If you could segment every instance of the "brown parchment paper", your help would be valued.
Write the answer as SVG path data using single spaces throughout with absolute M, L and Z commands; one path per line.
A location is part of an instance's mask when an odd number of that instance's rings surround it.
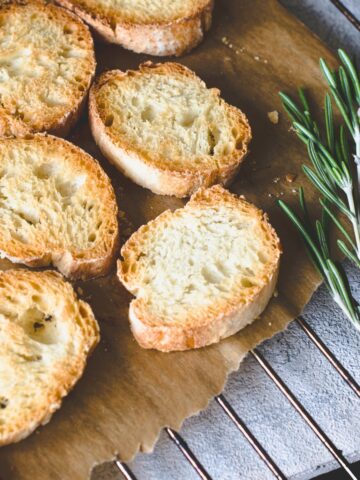
M 294 92 L 299 84 L 308 87 L 318 104 L 322 103 L 323 82 L 318 67 L 319 56 L 335 61 L 325 46 L 274 0 L 217 0 L 213 26 L 202 45 L 178 61 L 193 69 L 212 87 L 221 88 L 224 99 L 246 111 L 252 126 L 254 139 L 251 145 L 251 152 L 231 190 L 241 193 L 267 211 L 281 238 L 284 250 L 277 298 L 273 298 L 262 318 L 234 336 L 216 345 L 196 351 L 167 354 L 140 349 L 129 331 L 127 316 L 130 296 L 113 275 L 82 284 L 83 296 L 92 306 L 101 326 L 102 340 L 89 362 L 83 377 L 48 424 L 23 441 L 0 450 L 0 478 L 8 480 L 82 480 L 88 478 L 92 465 L 112 458 L 116 452 L 126 462 L 140 450 L 148 451 L 152 449 L 162 427 L 168 426 L 178 430 L 184 419 L 205 408 L 211 398 L 223 390 L 228 374 L 237 368 L 248 351 L 262 341 L 282 330 L 300 313 L 320 282 L 307 259 L 297 234 L 275 204 L 276 195 L 294 204 L 298 201 L 293 189 L 303 183 L 307 188 L 306 195 L 312 210 L 317 209 L 317 195 L 300 173 L 300 165 L 307 158 L 304 148 L 289 130 L 289 123 L 282 110 L 278 96 L 279 89 Z M 179 208 L 184 202 L 175 198 L 157 196 L 125 179 L 104 160 L 91 138 L 87 124 L 84 118 L 69 138 L 99 159 L 111 178 L 117 193 L 120 207 L 135 229 L 167 208 Z M 149 57 L 128 52 L 119 47 L 97 43 L 96 50 L 99 72 L 113 68 L 135 68 Z M 266 114 L 274 110 L 280 111 L 279 125 L 273 125 Z M 285 174 L 298 174 L 294 184 L 284 181 Z

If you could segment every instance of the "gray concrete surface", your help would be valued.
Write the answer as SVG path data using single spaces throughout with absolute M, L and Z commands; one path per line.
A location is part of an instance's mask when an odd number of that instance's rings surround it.
M 303 480 L 312 478 L 322 472 L 334 469 L 336 465 L 328 452 L 250 356 L 242 365 L 239 371 L 231 376 L 224 394 L 242 418 L 291 480 Z M 352 461 L 360 458 L 360 406 L 357 398 L 305 336 L 294 322 L 287 331 L 266 342 L 260 347 L 261 351 L 343 453 Z M 216 403 L 212 402 L 207 410 L 197 416 L 185 421 L 181 433 L 215 480 L 269 480 L 274 478 L 246 441 Z M 306 309 L 305 317 L 343 363 L 360 382 L 360 336 L 331 301 L 325 288 L 320 288 Z M 331 4 L 329 0 L 281 0 L 291 10 L 332 48 L 345 47 L 360 57 L 360 35 Z M 140 454 L 130 466 L 139 479 L 154 480 L 197 480 L 197 476 L 164 432 L 152 455 Z M 110 464 L 94 471 L 93 480 L 119 480 L 124 478 Z M 360 301 L 360 273 L 347 265 L 356 298 Z M 345 4 L 360 18 L 360 0 L 346 0 Z

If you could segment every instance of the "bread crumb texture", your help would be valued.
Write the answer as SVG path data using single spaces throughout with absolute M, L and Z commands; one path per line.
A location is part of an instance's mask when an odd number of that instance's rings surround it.
M 136 182 L 151 189 L 156 193 L 166 193 L 180 196 L 189 195 L 200 186 L 209 186 L 215 183 L 225 183 L 234 177 L 246 154 L 251 137 L 251 130 L 245 115 L 238 109 L 226 103 L 220 96 L 218 89 L 208 89 L 203 81 L 187 68 L 175 63 L 154 64 L 148 63 L 140 66 L 140 70 L 127 72 L 113 71 L 103 74 L 92 89 L 90 101 L 90 113 L 94 137 L 107 157 Z M 165 177 L 154 180 L 154 171 L 172 174 L 174 179 L 166 181 Z M 135 161 L 127 160 L 130 156 L 134 156 L 143 163 L 143 174 Z M 145 174 L 147 168 L 153 169 L 153 174 Z M 117 151 L 109 147 L 110 142 Z M 179 178 L 177 185 L 175 177 Z
M 141 24 L 164 24 L 185 18 L 190 17 L 209 4 L 209 0 L 169 0 L 165 2 L 162 0 L 76 0 L 72 2 L 92 12 L 110 16 L 114 20 L 120 20 L 125 22 Z
M 53 263 L 63 273 L 71 277 L 88 277 L 103 273 L 107 270 L 117 248 L 118 231 L 117 220 L 117 206 L 114 192 L 109 179 L 96 161 L 79 148 L 62 139 L 41 134 L 28 138 L 6 139 L 0 140 L 0 253 L 12 261 L 34 266 L 44 266 Z
M 92 37 L 87 26 L 73 14 L 57 6 L 37 0 L 13 1 L 0 1 L 0 136 L 24 135 L 30 132 L 47 131 L 64 134 L 76 119 L 80 107 L 86 95 L 95 71 L 95 60 Z
M 200 189 L 185 207 L 174 212 L 167 211 L 137 231 L 122 248 L 123 261 L 118 264 L 119 277 L 124 284 L 136 297 L 130 307 L 130 319 L 134 333 L 143 346 L 166 350 L 191 348 L 206 345 L 232 334 L 258 317 L 271 297 L 275 287 L 281 250 L 279 239 L 262 212 L 250 203 L 231 194 L 218 185 L 209 189 Z M 153 335 L 156 330 L 159 336 Z
M 104 40 L 119 44 L 135 52 L 161 56 L 170 55 L 179 55 L 195 47 L 203 38 L 204 33 L 210 28 L 212 18 L 213 0 L 169 0 L 165 1 L 159 0 L 55 0 L 61 5 L 75 12 L 95 29 Z
M 99 340 L 99 328 L 89 305 L 77 299 L 71 285 L 65 282 L 57 272 L 33 272 L 25 270 L 9 270 L 0 274 L 0 446 L 21 440 L 34 431 L 37 426 L 48 422 L 53 412 L 60 407 L 61 400 L 74 385 L 83 372 L 87 357 Z

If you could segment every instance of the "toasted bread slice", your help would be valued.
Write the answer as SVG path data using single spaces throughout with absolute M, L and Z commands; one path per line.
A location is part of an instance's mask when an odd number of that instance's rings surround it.
M 19 136 L 34 132 L 47 131 L 64 137 L 78 119 L 95 71 L 95 61 L 93 41 L 87 26 L 75 15 L 57 6 L 37 0 L 12 0 L 0 2 L 0 136 Z
M 233 334 L 252 322 L 262 313 L 274 291 L 278 274 L 281 249 L 278 237 L 262 211 L 246 201 L 231 194 L 219 185 L 208 189 L 201 189 L 193 196 L 185 207 L 174 212 L 166 211 L 133 234 L 121 250 L 123 261 L 118 262 L 118 276 L 126 288 L 137 297 L 130 303 L 129 316 L 132 331 L 136 339 L 142 347 L 166 351 L 182 350 L 207 346 Z
M 59 4 L 72 10 L 96 30 L 100 37 L 109 42 L 119 44 L 126 48 L 136 52 L 159 56 L 174 55 L 180 55 L 190 50 L 200 43 L 205 33 L 210 27 L 212 18 L 213 0 L 169 0 L 165 2 L 149 0 L 134 0 L 130 1 L 104 0 L 56 0 Z
M 0 446 L 19 441 L 29 435 L 40 425 L 46 424 L 52 415 L 60 406 L 62 398 L 68 393 L 83 373 L 88 356 L 99 341 L 99 327 L 88 304 L 77 299 L 72 287 L 56 272 L 33 272 L 25 270 L 9 270 L 0 274 Z
M 105 156 L 119 168 L 124 174 L 140 185 L 150 189 L 155 193 L 182 197 L 190 195 L 201 186 L 207 187 L 218 183 L 225 184 L 234 178 L 246 154 L 251 137 L 251 131 L 245 115 L 238 109 L 229 105 L 219 97 L 220 92 L 216 89 L 207 89 L 205 84 L 192 71 L 181 65 L 174 63 L 155 64 L 145 63 L 136 71 L 111 71 L 102 75 L 91 89 L 89 104 L 91 130 L 95 140 Z
M 109 179 L 96 161 L 79 148 L 62 139 L 42 134 L 38 134 L 30 138 L 17 138 L 0 140 L 0 255 L 14 262 L 36 267 L 53 264 L 65 275 L 72 278 L 86 278 L 107 273 L 118 247 L 117 205 L 114 192 Z

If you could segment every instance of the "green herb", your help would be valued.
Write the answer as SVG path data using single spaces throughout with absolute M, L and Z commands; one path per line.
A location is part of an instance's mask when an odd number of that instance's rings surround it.
M 339 50 L 339 56 L 343 64 L 336 72 L 332 72 L 324 60 L 320 59 L 320 66 L 331 92 L 325 95 L 324 109 L 325 113 L 325 131 L 322 135 L 320 130 L 311 113 L 308 101 L 303 90 L 299 89 L 300 104 L 295 103 L 288 95 L 281 92 L 280 95 L 285 109 L 293 122 L 293 126 L 298 136 L 307 146 L 309 156 L 314 168 L 304 165 L 303 171 L 328 202 L 335 206 L 348 220 L 351 224 L 353 232 L 353 240 L 349 241 L 349 237 L 345 235 L 347 244 L 341 241 L 339 246 L 344 254 L 360 268 L 360 153 L 360 84 L 358 72 L 348 56 L 343 50 Z M 335 128 L 331 95 L 334 100 L 344 120 L 344 124 Z M 330 214 L 330 217 L 343 235 L 345 230 L 340 226 L 340 222 L 334 221 L 335 216 Z
M 284 107 L 292 121 L 294 129 L 298 136 L 306 145 L 313 168 L 303 164 L 303 171 L 323 197 L 320 201 L 322 208 L 322 219 L 312 224 L 307 212 L 303 191 L 300 189 L 300 203 L 303 213 L 302 219 L 283 201 L 278 201 L 279 205 L 296 226 L 302 235 L 310 255 L 333 297 L 356 327 L 360 329 L 360 309 L 351 295 L 346 275 L 331 257 L 327 228 L 329 219 L 337 228 L 344 238 L 337 240 L 337 245 L 344 255 L 360 269 L 360 84 L 358 71 L 344 50 L 338 50 L 339 56 L 342 64 L 337 71 L 332 71 L 324 60 L 320 59 L 320 67 L 331 91 L 325 95 L 324 108 L 324 131 L 322 132 L 313 117 L 304 91 L 299 89 L 299 104 L 283 93 L 279 93 Z M 337 127 L 334 121 L 332 98 L 341 114 L 344 123 Z M 343 224 L 344 220 L 350 223 L 353 234 L 350 236 Z M 341 222 L 334 212 L 333 208 L 344 217 Z
M 360 309 L 356 302 L 352 297 L 349 285 L 345 274 L 343 270 L 331 257 L 331 252 L 329 243 L 327 223 L 328 217 L 328 206 L 323 207 L 323 212 L 322 219 L 315 222 L 315 229 L 312 224 L 307 211 L 305 200 L 302 187 L 299 192 L 300 202 L 303 217 L 299 217 L 283 200 L 278 200 L 278 205 L 291 220 L 303 237 L 308 253 L 316 268 L 324 279 L 325 283 L 333 298 L 356 328 L 360 330 Z

